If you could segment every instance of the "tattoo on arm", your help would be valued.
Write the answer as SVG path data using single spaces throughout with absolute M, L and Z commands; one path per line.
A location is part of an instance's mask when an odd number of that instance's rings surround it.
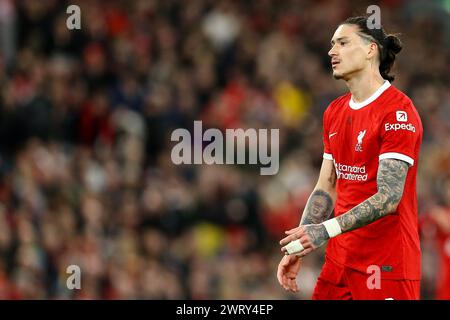
M 336 218 L 341 227 L 343 233 L 349 231 L 362 227 L 371 223 L 390 213 L 394 212 L 401 199 L 408 170 L 408 164 L 404 161 L 393 159 L 385 159 L 380 161 L 377 176 L 377 184 L 378 192 L 374 195 L 363 202 L 346 213 Z
M 308 200 L 301 219 L 300 225 L 313 224 L 318 224 L 328 219 L 333 211 L 334 205 L 332 196 L 327 192 L 320 189 L 316 189 L 311 195 Z M 333 187 L 335 187 L 337 178 L 335 170 L 331 170 L 328 180 Z
M 315 225 L 311 225 L 305 226 L 307 234 L 309 235 L 312 245 L 316 248 L 317 248 L 323 245 L 329 238 L 328 232 L 323 224 L 313 224 Z
M 330 194 L 320 189 L 316 189 L 311 195 L 308 200 L 304 211 L 301 220 L 300 225 L 313 224 L 317 224 L 322 222 L 327 219 L 330 215 L 333 209 L 333 200 Z
M 336 172 L 333 167 L 333 170 L 331 172 L 329 178 L 328 176 L 328 180 L 334 188 L 336 185 L 337 177 Z

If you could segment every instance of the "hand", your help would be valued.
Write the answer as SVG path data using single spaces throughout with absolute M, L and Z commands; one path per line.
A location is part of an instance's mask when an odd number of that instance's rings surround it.
M 321 246 L 329 239 L 328 232 L 323 224 L 310 224 L 300 226 L 285 232 L 288 236 L 284 238 L 280 241 L 280 245 L 282 245 L 281 251 L 287 255 L 286 245 L 292 241 L 299 239 L 301 244 L 304 248 L 304 250 L 297 254 L 301 257 L 305 256 Z
M 296 282 L 296 278 L 301 266 L 301 258 L 295 255 L 285 255 L 281 260 L 278 266 L 277 275 L 278 281 L 282 287 L 286 290 L 293 292 L 298 292 L 299 290 L 298 286 Z

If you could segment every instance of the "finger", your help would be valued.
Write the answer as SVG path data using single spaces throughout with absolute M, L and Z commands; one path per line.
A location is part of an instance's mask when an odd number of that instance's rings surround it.
M 291 287 L 291 291 L 294 293 L 296 293 L 300 290 L 299 289 L 296 283 Z
M 277 272 L 277 276 L 278 278 L 280 283 L 283 287 L 286 286 L 286 271 L 284 267 L 282 265 Z
M 280 245 L 285 245 L 294 240 L 298 239 L 304 235 L 304 233 L 302 229 L 299 230 L 299 231 L 286 237 L 281 240 L 280 241 Z
M 310 235 L 304 234 L 303 236 L 299 238 L 304 248 L 310 248 L 314 250 L 315 248 L 309 236 Z
M 280 268 L 279 268 L 277 272 L 277 279 L 280 285 L 283 285 L 282 280 L 282 276 Z
M 290 235 L 280 240 L 279 244 L 282 245 L 284 245 L 288 243 L 293 240 L 294 240 L 295 235 L 294 237 L 294 235 Z
M 286 272 L 286 268 L 289 264 L 289 261 L 286 259 L 282 259 L 280 265 L 282 273 L 285 274 Z
M 295 280 L 291 280 L 290 291 L 294 293 L 298 292 L 298 287 Z
M 285 290 L 289 290 L 288 278 L 286 276 L 282 276 L 282 285 Z
M 303 235 L 304 233 L 303 234 L 302 230 L 298 230 L 298 231 L 287 236 L 280 240 L 280 244 L 282 242 L 289 242 L 293 240 L 297 239 Z
M 277 278 L 281 286 L 285 285 L 284 284 L 285 270 L 285 269 L 283 265 L 279 265 L 281 266 L 278 268 L 277 274 Z
M 291 286 L 290 279 L 286 277 L 286 282 L 285 280 L 287 290 L 291 290 Z
M 300 225 L 299 227 L 294 228 L 284 232 L 287 234 L 292 234 L 301 229 Z
M 278 267 L 277 272 L 277 278 L 281 286 L 282 284 L 283 286 L 283 277 L 285 274 L 286 273 L 284 259 L 282 259 Z
M 304 250 L 304 248 L 300 241 L 301 240 L 296 240 L 292 241 L 285 246 L 281 248 L 282 253 L 286 255 L 290 255 L 299 253 Z
M 315 250 L 311 248 L 308 248 L 304 250 L 300 253 L 299 252 L 299 256 L 303 258 L 304 257 L 313 251 Z
M 292 241 L 285 246 L 281 248 L 281 251 L 286 254 L 295 254 L 299 253 L 305 249 L 300 239 L 299 239 Z
M 293 279 L 289 279 L 289 281 L 288 282 L 290 291 L 295 292 L 297 292 L 298 289 L 296 280 L 294 277 Z
M 292 290 L 292 280 L 288 278 L 286 282 L 289 292 L 290 291 Z

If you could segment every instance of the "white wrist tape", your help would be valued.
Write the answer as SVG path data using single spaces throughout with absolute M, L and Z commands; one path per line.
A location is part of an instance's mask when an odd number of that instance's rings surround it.
M 330 238 L 332 238 L 342 233 L 341 227 L 336 219 L 337 218 L 334 218 L 323 222 L 324 227 L 325 227 Z
M 304 248 L 302 244 L 301 244 L 299 239 L 292 241 L 285 246 L 287 247 L 285 247 L 289 255 L 290 254 L 295 254 L 299 253 L 304 250 Z

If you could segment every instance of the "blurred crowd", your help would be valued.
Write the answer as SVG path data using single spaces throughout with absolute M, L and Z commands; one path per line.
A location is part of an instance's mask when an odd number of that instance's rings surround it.
M 309 299 L 323 261 L 323 247 L 305 259 L 298 281 L 302 292 L 294 295 L 286 292 L 277 284 L 276 269 L 281 256 L 278 243 L 284 231 L 296 226 L 306 201 L 316 181 L 322 158 L 322 113 L 330 102 L 346 91 L 345 85 L 331 78 L 329 43 L 336 26 L 350 15 L 363 14 L 373 1 L 313 1 L 149 0 L 115 1 L 0 0 L 0 299 Z M 445 285 L 450 286 L 450 43 L 449 6 L 443 1 L 418 1 L 380 0 L 382 23 L 388 32 L 399 33 L 405 45 L 397 60 L 395 85 L 412 97 L 424 124 L 424 138 L 420 161 L 418 193 L 423 254 L 422 299 L 444 298 Z M 259 165 L 173 165 L 171 133 L 177 128 L 192 130 L 194 120 L 202 120 L 204 128 L 280 128 L 280 171 L 274 176 L 260 176 Z M 66 7 L 76 3 L 81 9 L 81 30 L 68 30 Z M 81 267 L 81 290 L 69 290 L 66 285 L 68 265 Z

